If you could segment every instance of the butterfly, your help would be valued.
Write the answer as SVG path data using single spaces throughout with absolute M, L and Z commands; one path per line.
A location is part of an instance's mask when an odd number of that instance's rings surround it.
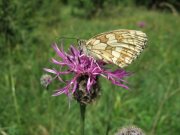
M 103 60 L 104 62 L 109 63 L 113 63 L 118 66 L 122 68 L 127 66 L 133 62 L 140 54 L 144 49 L 147 43 L 147 38 L 146 34 L 140 31 L 133 30 L 119 29 L 120 30 L 115 30 L 107 32 L 101 33 L 93 37 L 88 40 L 80 40 L 79 44 L 82 49 L 84 53 L 97 59 Z

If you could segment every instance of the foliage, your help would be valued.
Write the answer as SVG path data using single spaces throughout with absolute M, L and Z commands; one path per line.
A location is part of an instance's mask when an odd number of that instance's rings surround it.
M 117 0 L 78 0 L 80 1 L 69 0 L 68 3 L 71 6 L 72 10 L 72 15 L 78 16 L 86 18 L 88 18 L 88 19 L 98 15 L 103 14 L 104 10 L 105 11 L 104 9 L 111 10 L 112 6 L 114 9 L 114 6 L 119 5 L 121 4 L 125 6 L 130 5 L 132 4 L 132 0 L 127 0 L 129 1 L 123 0 L 121 2 Z
M 0 3 L 0 9 L 3 9 L 0 12 L 0 36 L 2 37 L 0 41 L 1 45 L 0 43 L 0 50 L 2 50 L 3 45 L 6 44 L 8 43 L 6 42 L 14 43 L 18 40 L 16 40 L 16 35 L 18 35 L 17 32 L 18 34 L 17 30 L 18 31 L 15 25 L 14 26 L 15 20 L 14 22 L 15 16 L 14 17 L 13 13 L 14 15 L 15 5 L 11 3 L 10 5 L 10 0 L 2 0 Z
M 179 10 L 179 8 L 180 4 L 178 0 L 145 0 L 147 1 L 141 0 L 134 0 L 136 4 L 137 5 L 146 6 L 144 7 L 151 8 L 155 8 L 153 9 L 161 8 L 161 4 L 163 3 L 167 3 L 172 5 L 173 6 L 178 10 Z
M 108 119 L 107 115 L 109 108 L 107 101 L 110 90 L 113 97 L 113 103 L 109 105 L 113 110 L 111 113 L 110 130 L 110 134 L 114 133 L 123 126 L 133 124 L 143 129 L 148 134 L 167 135 L 171 134 L 175 135 L 179 135 L 180 107 L 180 85 L 180 79 L 178 75 L 180 67 L 179 59 L 180 55 L 179 53 L 180 31 L 179 27 L 180 21 L 179 16 L 172 16 L 172 14 L 149 11 L 141 8 L 127 7 L 121 8 L 120 12 L 114 13 L 114 16 L 99 17 L 95 17 L 90 20 L 87 20 L 70 15 L 70 10 L 69 6 L 63 6 L 56 0 L 54 4 L 49 1 L 35 0 L 29 1 L 21 0 L 5 1 L 9 2 L 5 7 L 9 10 L 6 10 L 6 14 L 1 10 L 1 35 L 0 42 L 5 42 L 1 46 L 1 52 L 6 51 L 0 54 L 1 73 L 0 82 L 0 134 L 19 135 L 57 135 L 61 134 L 66 135 L 75 135 L 79 134 L 80 127 L 79 116 L 79 107 L 77 103 L 72 101 L 69 109 L 66 96 L 56 97 L 50 95 L 54 92 L 45 90 L 40 86 L 40 78 L 43 73 L 42 68 L 46 67 L 50 67 L 48 59 L 55 55 L 51 45 L 56 40 L 58 44 L 60 37 L 68 35 L 87 39 L 92 36 L 101 32 L 110 30 L 123 28 L 130 29 L 138 29 L 147 33 L 149 41 L 148 46 L 139 59 L 126 69 L 126 70 L 135 72 L 133 76 L 128 80 L 131 91 L 126 91 L 112 86 L 109 82 L 104 79 L 100 80 L 102 88 L 102 93 L 100 99 L 95 103 L 87 107 L 86 132 L 90 135 L 100 135 L 106 132 L 104 126 Z M 3 35 L 5 35 L 5 28 L 13 32 L 6 33 L 11 36 L 11 45 L 7 46 Z M 74 40 L 70 41 L 66 41 L 65 49 L 69 48 L 71 43 L 77 44 Z M 146 25 L 142 28 L 138 28 L 137 23 L 142 20 Z M 57 88 L 57 86 L 51 86 L 51 90 Z M 11 19 L 7 21 L 6 17 Z M 1 8 L 3 4 L 1 0 Z M 10 52 L 7 53 L 10 47 Z
M 75 1 L 73 0 L 67 0 L 62 2 L 66 4 L 66 5 L 70 5 L 72 9 L 72 15 L 81 16 L 79 17 L 89 18 L 87 19 L 94 17 L 94 16 L 103 15 L 104 9 L 108 10 L 112 10 L 117 7 L 117 5 L 122 7 L 125 6 L 142 6 L 149 9 L 160 9 L 161 11 L 165 10 L 170 12 L 174 12 L 172 9 L 176 11 L 176 12 L 179 11 L 180 4 L 178 0 L 124 0 L 118 1 L 120 0 L 79 0 Z

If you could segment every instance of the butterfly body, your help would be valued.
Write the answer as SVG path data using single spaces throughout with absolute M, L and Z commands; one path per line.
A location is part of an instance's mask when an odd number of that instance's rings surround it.
M 145 47 L 147 42 L 147 38 L 146 34 L 140 31 L 133 30 L 129 30 L 119 29 L 121 30 L 116 30 L 103 33 L 97 35 L 93 37 L 88 40 L 81 41 L 80 45 L 83 50 L 84 53 L 91 56 L 95 57 L 97 59 L 103 60 L 104 62 L 108 62 L 113 63 L 117 65 L 122 68 L 127 66 L 127 65 L 131 64 L 132 61 L 136 59 L 138 55 L 142 52 Z

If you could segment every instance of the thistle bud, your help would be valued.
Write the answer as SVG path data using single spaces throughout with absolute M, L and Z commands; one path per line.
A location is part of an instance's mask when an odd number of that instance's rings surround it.
M 115 135 L 145 135 L 141 129 L 137 127 L 133 126 L 128 126 L 130 127 L 124 127 L 119 130 Z
M 41 76 L 40 81 L 41 85 L 47 88 L 50 83 L 51 83 L 52 79 L 51 75 L 45 74 Z

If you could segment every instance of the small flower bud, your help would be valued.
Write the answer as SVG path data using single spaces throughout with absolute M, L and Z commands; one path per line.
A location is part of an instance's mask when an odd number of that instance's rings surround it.
M 52 79 L 51 75 L 45 74 L 41 76 L 40 81 L 41 85 L 47 88 L 50 83 L 51 83 Z
M 115 135 L 145 135 L 141 129 L 134 126 L 130 126 L 128 127 L 124 127 L 119 130 Z

